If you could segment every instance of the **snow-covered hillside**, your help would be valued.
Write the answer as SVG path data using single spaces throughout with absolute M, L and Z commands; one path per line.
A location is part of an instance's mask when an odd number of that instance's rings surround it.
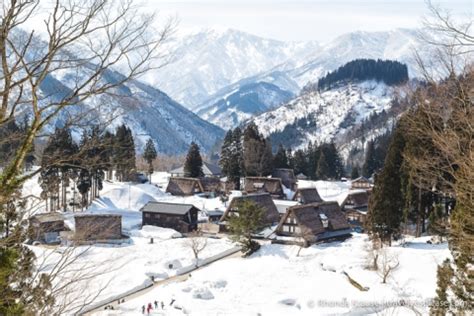
M 223 30 L 208 29 L 178 38 L 168 44 L 170 50 L 174 52 L 171 63 L 160 69 L 155 73 L 151 73 L 144 79 L 155 86 L 158 86 L 172 97 L 190 108 L 199 105 L 220 89 L 244 78 L 249 77 L 268 70 L 290 59 L 301 59 L 309 53 L 315 51 L 320 45 L 316 42 L 285 42 L 263 38 L 247 33 L 233 29 Z
M 273 84 L 265 82 L 259 82 L 242 86 L 220 99 L 202 108 L 198 109 L 196 113 L 204 119 L 219 126 L 225 130 L 235 127 L 245 120 L 250 118 L 255 115 L 274 108 L 288 101 L 294 97 L 294 94 L 289 91 L 283 90 Z
M 359 58 L 394 59 L 407 64 L 411 77 L 417 76 L 418 72 L 413 56 L 413 48 L 420 46 L 414 30 L 400 29 L 383 32 L 355 32 L 346 34 L 324 44 L 320 44 L 314 41 L 306 42 L 285 42 L 262 38 L 241 31 L 233 30 L 220 31 L 208 29 L 203 31 L 175 39 L 168 44 L 167 49 L 175 52 L 171 63 L 155 72 L 150 73 L 144 80 L 158 87 L 189 108 L 203 108 L 203 103 L 210 105 L 208 99 L 221 99 L 223 90 L 229 93 L 235 90 L 235 84 L 242 79 L 246 84 L 261 82 L 273 83 L 285 90 L 296 92 L 309 82 L 314 82 L 321 76 L 352 60 Z M 273 73 L 279 73 L 279 77 L 286 80 L 272 81 Z
M 253 119 L 262 133 L 266 136 L 272 135 L 273 139 L 279 142 L 291 141 L 292 148 L 305 145 L 310 141 L 318 143 L 329 142 L 370 116 L 373 113 L 379 113 L 390 108 L 392 98 L 396 92 L 396 88 L 390 87 L 384 84 L 372 81 L 341 85 L 341 86 L 324 92 L 312 91 L 304 93 L 281 107 L 258 116 Z M 370 135 L 366 135 L 368 139 Z

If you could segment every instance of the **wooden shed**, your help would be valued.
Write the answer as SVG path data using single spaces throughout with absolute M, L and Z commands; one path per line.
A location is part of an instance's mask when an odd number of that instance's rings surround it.
M 108 240 L 121 239 L 126 237 L 122 235 L 122 216 L 115 214 L 77 214 L 74 216 L 75 224 L 75 232 L 74 239 L 77 241 L 104 241 Z
M 351 189 L 365 189 L 367 190 L 371 188 L 370 180 L 362 176 L 351 181 Z
M 282 218 L 276 230 L 277 235 L 284 236 L 288 236 L 302 238 L 311 243 L 330 240 L 343 239 L 351 236 L 351 229 L 337 202 L 325 202 L 321 203 L 315 203 L 304 205 L 295 206 L 288 209 L 287 213 Z
M 295 176 L 294 171 L 293 169 L 279 168 L 275 168 L 272 174 L 273 179 L 274 178 L 280 178 L 283 185 L 287 188 L 293 191 L 297 190 L 296 189 L 297 180 Z
M 279 215 L 278 211 L 270 194 L 266 193 L 260 193 L 258 194 L 251 194 L 233 198 L 221 219 L 221 221 L 224 221 L 230 216 L 237 213 L 238 215 L 238 209 L 240 204 L 245 201 L 251 201 L 257 204 L 262 207 L 265 211 L 265 224 L 271 225 L 279 221 Z
M 139 210 L 142 212 L 142 224 L 170 228 L 182 233 L 187 233 L 197 229 L 198 219 L 198 212 L 201 210 L 190 204 L 170 203 L 150 201 Z
M 48 244 L 53 243 L 60 243 L 60 233 L 64 231 L 69 231 L 69 229 L 64 222 L 64 218 L 62 214 L 57 212 L 53 212 L 49 213 L 38 214 L 33 216 L 29 219 L 30 228 L 29 232 L 29 236 L 32 241 L 37 241 Z
M 268 193 L 274 198 L 278 198 L 280 199 L 286 197 L 283 190 L 282 183 L 280 178 L 255 177 L 246 177 L 244 187 L 245 192 L 250 193 Z
M 293 198 L 294 201 L 297 201 L 302 204 L 306 204 L 323 202 L 323 201 L 318 192 L 316 188 L 299 188 L 295 193 L 294 197 Z
M 353 227 L 361 228 L 359 229 L 362 230 L 366 221 L 367 217 L 368 205 L 369 199 L 369 195 L 368 191 L 362 190 L 357 190 L 359 191 L 349 193 L 342 203 L 341 207 L 344 212 L 346 217 Z
M 198 178 L 171 177 L 169 181 L 168 185 L 166 189 L 166 192 L 176 196 L 188 196 L 196 194 L 205 192 L 201 182 Z

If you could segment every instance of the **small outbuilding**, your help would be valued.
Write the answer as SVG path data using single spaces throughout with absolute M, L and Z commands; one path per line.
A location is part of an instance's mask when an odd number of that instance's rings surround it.
M 351 181 L 351 189 L 363 189 L 368 190 L 372 187 L 371 186 L 370 180 L 362 176 Z
M 63 214 L 56 212 L 47 213 L 39 214 L 32 216 L 29 220 L 30 227 L 29 236 L 32 241 L 36 241 L 47 244 L 60 243 L 60 233 L 65 231 L 69 231 L 69 228 L 65 224 Z
M 319 194 L 317 189 L 315 188 L 299 188 L 295 193 L 294 197 L 293 198 L 294 201 L 297 201 L 302 204 L 318 203 L 323 202 L 323 201 Z
M 287 212 L 281 220 L 276 230 L 277 235 L 284 236 L 288 236 L 302 238 L 307 242 L 311 243 L 332 240 L 344 239 L 351 236 L 351 229 L 337 202 L 324 202 L 322 203 L 315 203 L 304 205 L 300 205 L 289 208 Z
M 142 212 L 142 224 L 170 228 L 182 233 L 187 233 L 197 229 L 199 209 L 190 204 L 168 203 L 150 201 L 139 210 Z
M 74 216 L 75 224 L 75 232 L 74 237 L 75 241 L 93 242 L 113 240 L 117 240 L 125 238 L 122 234 L 122 216 L 115 214 L 77 214 Z
M 280 199 L 284 198 L 285 196 L 283 189 L 282 183 L 280 178 L 255 177 L 246 177 L 244 187 L 245 192 L 250 193 L 269 193 L 273 198 Z
M 232 199 L 228 207 L 223 215 L 221 219 L 222 222 L 225 222 L 227 218 L 234 214 L 238 214 L 239 209 L 239 205 L 245 201 L 250 201 L 255 203 L 263 208 L 265 212 L 264 220 L 266 225 L 271 225 L 278 222 L 280 217 L 278 211 L 270 194 L 266 193 L 260 193 L 258 194 L 252 194 L 235 197 Z
M 205 191 L 201 182 L 200 179 L 196 178 L 172 177 L 171 177 L 165 192 L 170 193 L 175 196 L 190 196 L 196 194 L 205 192 Z
M 341 205 L 341 207 L 344 212 L 346 217 L 353 227 L 358 228 L 362 230 L 366 221 L 367 217 L 368 205 L 369 199 L 369 195 L 368 191 L 363 190 L 359 190 L 354 192 L 350 192 L 344 200 Z
M 292 191 L 296 191 L 297 180 L 295 176 L 294 171 L 293 169 L 279 168 L 277 168 L 273 170 L 272 177 L 275 178 L 280 178 L 282 183 L 284 186 Z

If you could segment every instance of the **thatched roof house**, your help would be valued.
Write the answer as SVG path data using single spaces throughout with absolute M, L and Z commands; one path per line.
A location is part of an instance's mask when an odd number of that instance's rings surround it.
M 223 184 L 219 178 L 213 177 L 205 177 L 199 179 L 201 183 L 202 189 L 203 187 L 204 192 L 222 192 L 223 188 Z
M 323 202 L 323 201 L 318 192 L 316 188 L 298 188 L 293 198 L 294 201 L 298 201 L 302 204 L 306 204 Z
M 282 185 L 281 179 L 277 178 L 255 177 L 245 177 L 244 191 L 248 193 L 269 193 L 272 197 L 277 198 L 281 198 L 285 197 Z
M 228 217 L 235 213 L 238 213 L 238 208 L 240 204 L 245 201 L 251 201 L 262 207 L 265 211 L 265 223 L 270 225 L 279 221 L 279 215 L 278 211 L 270 194 L 266 193 L 261 193 L 257 194 L 252 194 L 235 197 L 232 199 L 228 207 L 222 217 L 220 221 L 225 221 Z
M 29 220 L 30 227 L 29 236 L 32 241 L 37 241 L 47 243 L 56 243 L 60 242 L 60 233 L 64 231 L 69 231 L 69 228 L 65 224 L 63 214 L 55 212 L 45 213 L 39 214 L 32 216 Z
M 370 180 L 362 176 L 360 177 L 355 179 L 351 181 L 351 189 L 370 189 L 371 187 L 371 185 Z
M 347 196 L 344 200 L 341 205 L 342 209 L 345 210 L 357 208 L 367 208 L 369 199 L 369 194 L 367 191 L 363 190 L 359 190 L 354 192 L 349 192 Z
M 201 183 L 200 179 L 195 178 L 171 177 L 168 184 L 167 189 L 166 187 L 166 192 L 176 196 L 189 196 L 194 194 L 199 193 L 205 192 L 204 188 Z
M 280 178 L 283 185 L 287 188 L 293 191 L 297 190 L 296 189 L 296 186 L 297 180 L 295 176 L 294 171 L 293 169 L 279 168 L 273 170 L 272 177 L 275 178 Z
M 222 173 L 222 171 L 220 167 L 216 165 L 203 161 L 203 167 L 202 165 L 203 172 L 205 177 L 220 177 Z M 180 167 L 170 171 L 171 176 L 174 177 L 185 177 L 184 166 L 184 165 Z
M 286 236 L 299 237 L 304 239 L 309 242 L 314 242 L 337 239 L 343 239 L 350 236 L 351 230 L 344 215 L 341 211 L 337 202 L 324 202 L 322 203 L 315 203 L 304 205 L 295 206 L 288 209 L 287 213 L 283 216 L 276 230 L 277 235 Z
M 74 239 L 77 241 L 104 241 L 125 238 L 122 234 L 122 216 L 114 214 L 77 214 L 74 216 L 75 224 L 75 232 Z
M 170 203 L 150 201 L 139 210 L 142 212 L 142 225 L 150 225 L 174 229 L 177 231 L 184 233 L 190 232 L 197 229 L 198 213 L 200 210 L 191 204 Z

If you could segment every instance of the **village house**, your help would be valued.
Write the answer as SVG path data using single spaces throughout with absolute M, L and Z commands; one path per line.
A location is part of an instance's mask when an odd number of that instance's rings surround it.
M 247 193 L 270 193 L 271 197 L 277 199 L 281 199 L 285 197 L 284 191 L 283 190 L 282 183 L 280 178 L 255 177 L 245 177 L 244 190 Z
M 323 201 L 318 192 L 316 188 L 298 188 L 293 197 L 293 200 L 298 202 L 302 204 L 306 204 L 323 202 Z
M 203 161 L 203 165 L 202 168 L 204 176 L 205 177 L 215 177 L 219 178 L 222 174 L 221 168 L 219 166 Z M 186 175 L 184 169 L 184 165 L 180 167 L 170 171 L 171 177 L 185 177 Z
M 239 205 L 245 201 L 250 201 L 258 205 L 263 208 L 265 213 L 264 220 L 264 224 L 271 225 L 279 222 L 279 215 L 278 211 L 270 194 L 266 193 L 259 193 L 257 194 L 252 194 L 235 197 L 232 199 L 228 207 L 221 218 L 221 222 L 225 222 L 228 217 L 234 214 L 238 214 Z
M 60 233 L 62 232 L 69 231 L 69 229 L 65 224 L 63 215 L 56 212 L 52 212 L 48 213 L 39 214 L 32 216 L 29 220 L 30 228 L 29 232 L 29 236 L 32 241 L 36 241 L 47 244 L 56 243 L 60 243 Z
M 127 236 L 122 235 L 122 216 L 114 214 L 77 214 L 74 216 L 75 228 L 74 240 L 82 242 L 97 242 L 118 240 L 127 238 Z
M 362 176 L 351 181 L 351 189 L 363 189 L 367 190 L 371 189 L 371 185 L 370 180 Z
M 166 189 L 166 192 L 171 194 L 175 196 L 190 196 L 199 193 L 203 193 L 205 191 L 200 180 L 196 178 L 172 177 L 171 177 L 169 181 L 168 185 Z
M 350 192 L 341 204 L 341 207 L 344 212 L 347 219 L 352 227 L 362 230 L 366 221 L 368 208 L 369 194 L 366 190 L 359 190 L 354 192 Z
M 282 183 L 284 186 L 292 191 L 296 191 L 297 180 L 294 174 L 294 170 L 293 169 L 279 168 L 275 168 L 272 174 L 273 179 L 274 178 L 280 178 Z
M 169 203 L 150 201 L 139 210 L 142 212 L 142 225 L 149 225 L 170 228 L 182 233 L 187 233 L 197 229 L 199 209 L 190 204 Z
M 282 218 L 276 230 L 277 235 L 301 238 L 310 243 L 340 239 L 344 239 L 351 236 L 351 229 L 337 202 L 322 202 L 295 206 L 288 209 L 286 214 Z
M 280 200 L 274 199 L 276 200 L 273 200 L 276 207 L 278 211 L 280 219 L 284 216 L 289 208 L 301 204 L 297 201 L 289 200 Z

